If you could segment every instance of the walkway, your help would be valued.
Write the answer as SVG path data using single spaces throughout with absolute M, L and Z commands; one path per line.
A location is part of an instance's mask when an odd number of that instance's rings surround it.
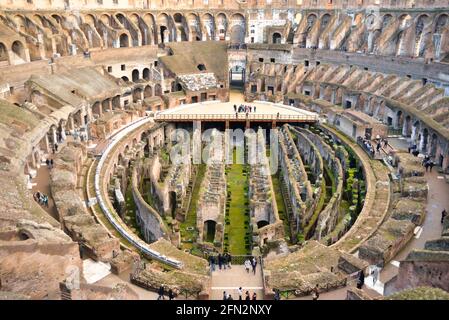
M 424 248 L 425 242 L 429 240 L 440 238 L 442 230 L 441 217 L 441 213 L 443 209 L 449 210 L 449 184 L 445 182 L 444 176 L 438 173 L 435 167 L 432 171 L 425 174 L 429 187 L 428 200 L 426 208 L 426 216 L 421 228 L 416 235 L 408 243 L 395 257 L 391 262 L 382 269 L 380 276 L 380 280 L 383 284 L 393 278 L 398 272 L 399 262 L 405 259 L 412 249 L 420 249 Z
M 34 194 L 38 191 L 48 196 L 48 207 L 44 206 L 40 206 L 55 219 L 59 222 L 59 218 L 51 192 L 50 183 L 50 170 L 47 166 L 44 159 L 43 163 L 41 163 L 39 168 L 37 169 L 37 173 L 35 178 L 31 180 L 32 186 L 31 192 Z
M 218 268 L 212 273 L 211 286 L 211 291 L 210 300 L 223 300 L 223 291 L 232 295 L 234 300 L 238 300 L 238 288 L 242 287 L 244 293 L 249 290 L 251 297 L 254 291 L 256 292 L 258 301 L 259 300 L 263 299 L 263 283 L 260 262 L 257 266 L 256 274 L 254 275 L 251 270 L 247 273 L 243 265 L 232 265 L 232 269 L 220 270 Z M 243 299 L 246 297 L 243 294 Z

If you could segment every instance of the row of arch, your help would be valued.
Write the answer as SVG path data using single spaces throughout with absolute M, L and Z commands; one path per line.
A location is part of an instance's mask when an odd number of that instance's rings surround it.
M 246 30 L 246 19 L 243 14 L 236 12 L 232 13 L 224 12 L 211 13 L 207 12 L 202 14 L 190 12 L 186 13 L 177 12 L 173 13 L 139 13 L 105 12 L 96 14 L 90 13 L 76 15 L 72 14 L 67 15 L 58 13 L 12 14 L 0 13 L 0 23 L 15 31 L 30 50 L 30 57 L 32 61 L 51 57 L 55 54 L 65 55 L 74 54 L 93 48 L 105 48 L 132 47 L 158 44 L 167 42 L 180 41 L 223 40 L 229 39 L 234 42 L 244 42 Z
M 427 47 L 439 46 L 446 53 L 449 40 L 449 14 L 444 12 L 435 14 L 419 13 L 413 16 L 409 13 L 396 14 L 390 13 L 385 13 L 381 15 L 359 13 L 352 15 L 332 15 L 328 12 L 320 13 L 310 12 L 304 15 L 295 16 L 298 23 L 295 38 L 299 46 L 307 48 L 333 49 L 353 52 L 358 51 L 386 55 L 401 55 L 423 57 Z M 435 34 L 440 40 L 434 40 Z

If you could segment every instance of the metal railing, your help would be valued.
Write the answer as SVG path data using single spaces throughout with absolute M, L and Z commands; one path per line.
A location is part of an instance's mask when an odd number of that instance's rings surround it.
M 275 121 L 295 121 L 314 122 L 318 120 L 318 117 L 313 115 L 291 115 L 279 114 L 281 115 L 273 114 L 251 114 L 240 113 L 236 114 L 156 114 L 154 118 L 157 121 L 182 120 L 239 120 L 246 121 L 244 120 L 261 121 Z
M 359 276 L 360 272 L 356 272 L 351 274 L 340 280 L 334 281 L 336 282 L 327 283 L 325 287 L 320 287 L 319 291 L 320 293 L 324 292 L 328 292 L 336 289 L 340 287 L 351 285 L 357 283 Z M 281 299 L 292 299 L 307 296 L 313 294 L 313 288 L 306 291 L 302 291 L 297 289 L 289 289 L 279 290 L 279 292 Z

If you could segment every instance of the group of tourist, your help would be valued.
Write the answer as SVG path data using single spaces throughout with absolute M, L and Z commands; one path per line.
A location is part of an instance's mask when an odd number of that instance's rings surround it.
M 257 296 L 256 292 L 253 292 L 252 296 L 249 291 L 246 291 L 245 294 L 245 298 L 243 299 L 243 291 L 242 287 L 239 287 L 238 290 L 238 296 L 239 296 L 238 300 L 247 300 L 247 301 L 252 300 L 257 300 Z M 223 291 L 223 300 L 234 300 L 231 294 L 229 294 L 225 291 Z
M 254 257 L 250 258 L 252 259 L 248 258 L 246 259 L 244 263 L 245 268 L 247 273 L 251 272 L 250 271 L 251 268 L 254 275 L 256 274 L 257 264 L 257 259 Z
M 164 285 L 161 285 L 158 290 L 158 296 L 157 300 L 164 300 L 165 298 L 165 289 Z M 167 295 L 170 301 L 174 299 L 174 293 L 172 289 L 170 288 L 168 291 Z
M 58 144 L 56 143 L 55 142 L 52 148 L 53 155 L 54 154 L 57 152 L 58 152 Z
M 39 204 L 44 206 L 47 207 L 49 206 L 48 201 L 48 196 L 38 191 L 37 192 L 33 194 L 34 200 L 39 203 Z
M 256 112 L 256 106 L 243 105 L 242 103 L 238 108 L 236 104 L 234 104 L 234 112 L 239 113 L 247 113 Z
M 218 254 L 218 256 L 214 256 L 214 255 L 209 256 L 209 264 L 211 272 L 215 271 L 215 266 L 218 265 L 219 270 L 226 270 L 226 268 L 231 268 L 231 262 L 232 258 L 230 254 L 227 252 L 222 255 L 223 254 Z
M 45 163 L 46 163 L 48 169 L 52 169 L 54 167 L 54 163 L 53 159 L 46 159 Z
M 370 140 L 366 138 L 359 136 L 357 139 L 358 143 L 373 157 L 374 157 L 375 153 L 375 150 Z
M 422 164 L 425 168 L 427 173 L 429 170 L 430 167 L 430 172 L 432 172 L 432 169 L 434 165 L 434 162 L 430 159 L 429 155 L 425 155 L 425 156 L 422 162 Z

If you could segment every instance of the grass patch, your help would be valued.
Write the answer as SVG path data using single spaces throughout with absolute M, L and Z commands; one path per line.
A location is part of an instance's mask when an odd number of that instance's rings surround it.
M 141 239 L 144 240 L 143 236 L 142 235 L 140 227 L 137 225 L 136 216 L 136 207 L 133 196 L 132 191 L 131 183 L 129 183 L 125 194 L 126 212 L 124 217 L 124 221 L 126 224 L 133 232 L 135 234 Z
M 249 254 L 249 250 L 247 246 L 245 248 L 245 236 L 246 232 L 245 225 L 245 221 L 249 221 L 249 216 L 245 214 L 245 211 L 248 207 L 247 197 L 248 183 L 247 177 L 242 174 L 248 171 L 243 164 L 233 164 L 228 167 L 229 169 L 227 177 L 227 190 L 231 192 L 229 211 L 228 215 L 230 224 L 226 226 L 226 234 L 228 235 L 229 243 L 229 252 L 233 255 L 244 255 Z
M 206 170 L 206 164 L 199 164 L 198 169 L 197 176 L 193 187 L 191 200 L 190 205 L 185 218 L 185 221 L 180 224 L 181 239 L 191 239 L 196 241 L 197 233 L 196 225 L 197 221 L 197 206 L 200 192 L 201 184 L 204 178 Z M 182 243 L 182 249 L 192 249 L 192 244 L 186 243 Z

